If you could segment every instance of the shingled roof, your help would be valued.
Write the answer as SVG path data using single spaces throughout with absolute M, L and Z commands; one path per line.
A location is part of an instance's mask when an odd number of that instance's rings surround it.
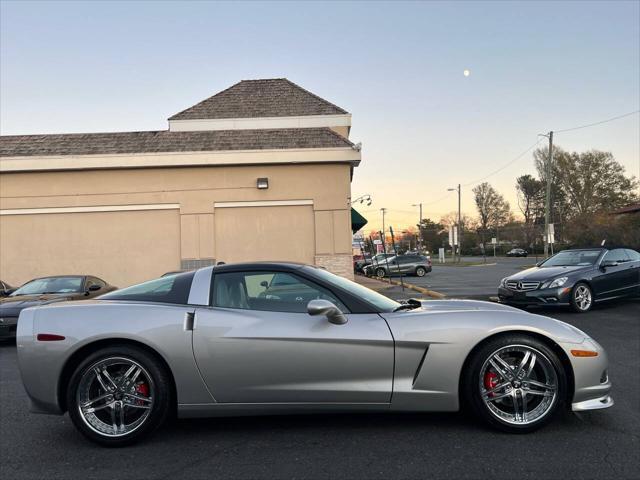
M 187 109 L 172 116 L 168 120 L 246 118 L 298 116 L 348 114 L 345 110 L 317 96 L 285 78 L 276 79 L 244 80 L 202 101 Z
M 221 131 L 187 131 L 181 132 L 155 131 L 106 133 L 28 135 L 0 136 L 0 157 L 27 156 L 112 154 L 210 151 L 325 148 L 353 147 L 353 143 L 328 128 L 306 128 L 300 129 L 225 130 Z

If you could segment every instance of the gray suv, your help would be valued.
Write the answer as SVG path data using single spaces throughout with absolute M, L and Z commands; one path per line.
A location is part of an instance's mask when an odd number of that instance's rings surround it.
M 381 261 L 376 265 L 370 265 L 365 268 L 365 274 L 379 277 L 403 275 L 414 275 L 421 277 L 432 271 L 432 265 L 431 260 L 424 256 L 420 255 L 398 255 Z

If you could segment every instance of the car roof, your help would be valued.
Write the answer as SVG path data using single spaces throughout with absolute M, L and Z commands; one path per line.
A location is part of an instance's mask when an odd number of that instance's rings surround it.
M 279 270 L 284 271 L 300 269 L 304 267 L 317 268 L 322 268 L 317 266 L 302 263 L 292 262 L 255 261 L 257 262 L 244 262 L 223 264 L 214 266 L 214 273 L 218 273 L 249 270 Z

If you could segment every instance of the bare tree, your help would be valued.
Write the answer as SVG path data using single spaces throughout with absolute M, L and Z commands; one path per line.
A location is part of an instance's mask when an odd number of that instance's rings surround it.
M 473 187 L 474 199 L 479 214 L 478 229 L 480 234 L 483 251 L 485 247 L 485 236 L 489 229 L 496 228 L 510 221 L 512 217 L 509 204 L 500 193 L 498 193 L 489 183 L 485 182 Z

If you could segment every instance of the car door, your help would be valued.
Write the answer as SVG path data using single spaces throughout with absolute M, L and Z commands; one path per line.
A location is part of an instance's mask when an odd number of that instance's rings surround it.
M 603 299 L 626 294 L 625 290 L 629 289 L 633 282 L 634 274 L 633 270 L 629 268 L 630 260 L 623 248 L 609 250 L 600 261 L 598 274 L 593 278 L 592 282 L 596 298 Z M 608 266 L 604 266 L 605 262 L 616 262 L 618 265 Z
M 419 256 L 415 255 L 413 256 L 407 257 L 406 262 L 403 269 L 403 272 L 407 274 L 414 274 L 418 265 L 423 263 L 423 259 Z
M 631 283 L 630 288 L 628 293 L 633 293 L 640 294 L 640 253 L 634 250 L 630 249 L 625 249 L 626 253 L 629 259 L 628 266 L 628 270 L 630 271 L 629 278 Z
M 378 314 L 351 314 L 335 295 L 323 287 L 292 273 L 260 271 L 218 273 L 214 275 L 210 308 L 197 308 L 195 313 L 193 349 L 200 372 L 217 403 L 389 403 L 392 389 L 394 353 L 393 339 L 386 323 Z M 309 315 L 306 311 L 308 300 L 318 298 L 330 300 L 344 312 L 349 322 L 343 325 L 330 324 L 325 317 Z

